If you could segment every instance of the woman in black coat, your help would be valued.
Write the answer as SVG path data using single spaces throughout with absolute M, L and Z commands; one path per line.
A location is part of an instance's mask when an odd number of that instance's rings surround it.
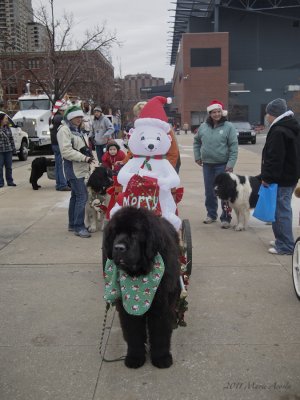
M 8 125 L 8 116 L 4 113 L 0 113 L 0 188 L 4 186 L 4 175 L 3 177 L 4 168 L 5 166 L 5 175 L 6 181 L 8 186 L 16 186 L 13 180 L 12 173 L 12 156 L 16 151 L 14 141 L 11 130 Z

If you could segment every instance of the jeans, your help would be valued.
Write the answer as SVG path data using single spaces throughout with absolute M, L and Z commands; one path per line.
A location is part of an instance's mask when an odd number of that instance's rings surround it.
M 60 190 L 66 187 L 67 186 L 67 181 L 64 175 L 62 158 L 61 155 L 60 150 L 58 145 L 52 145 L 52 149 L 55 157 L 55 172 L 56 186 L 56 190 Z
M 272 227 L 275 238 L 275 248 L 279 254 L 292 254 L 294 247 L 294 240 L 292 228 L 292 212 L 291 203 L 292 195 L 294 190 L 294 186 L 292 187 L 278 187 L 277 194 L 277 198 L 275 218 L 275 222 L 272 223 Z
M 7 151 L 5 152 L 0 152 L 0 185 L 1 187 L 4 186 L 4 182 L 3 171 L 5 165 L 5 176 L 7 184 L 11 184 L 13 183 L 12 172 L 12 151 Z
M 68 214 L 69 216 L 69 228 L 73 228 L 77 232 L 85 228 L 84 222 L 85 212 L 85 207 L 88 197 L 86 186 L 83 178 L 73 178 L 69 180 L 71 188 L 71 195 Z
M 217 210 L 218 212 L 218 200 L 214 188 L 214 181 L 216 176 L 221 173 L 225 172 L 226 164 L 211 164 L 203 163 L 203 172 L 205 191 L 205 205 L 207 212 L 207 216 L 215 220 L 217 219 L 218 215 Z M 224 201 L 221 201 L 222 215 L 221 213 L 220 220 L 225 222 L 225 221 L 230 223 L 232 218 L 231 215 L 231 210 L 228 205 L 228 202 Z
M 106 144 L 102 144 L 104 145 L 95 145 L 95 148 L 99 164 L 100 163 L 102 163 L 102 157 L 104 153 L 104 149 L 106 146 Z

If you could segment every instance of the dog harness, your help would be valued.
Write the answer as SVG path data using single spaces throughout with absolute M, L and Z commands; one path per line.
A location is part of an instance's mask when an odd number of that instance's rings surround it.
M 104 299 L 109 303 L 113 303 L 118 299 L 122 298 L 122 303 L 125 310 L 128 314 L 135 315 L 142 315 L 149 310 L 165 270 L 164 262 L 159 252 L 155 257 L 153 263 L 153 268 L 149 274 L 136 277 L 132 277 L 122 270 L 118 268 L 112 260 L 108 259 L 105 266 L 104 274 L 105 290 Z

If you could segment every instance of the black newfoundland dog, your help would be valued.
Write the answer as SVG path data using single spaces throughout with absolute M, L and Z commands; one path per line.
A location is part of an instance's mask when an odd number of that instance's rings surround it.
M 131 277 L 138 277 L 142 275 L 146 275 L 154 269 L 154 257 L 159 253 L 164 261 L 165 269 L 163 276 L 156 291 L 151 305 L 147 312 L 140 316 L 128 314 L 123 307 L 122 300 L 118 299 L 116 304 L 119 315 L 124 338 L 128 346 L 125 365 L 130 368 L 139 368 L 145 363 L 146 355 L 146 344 L 149 340 L 151 361 L 153 365 L 159 368 L 169 368 L 173 362 L 170 350 L 171 340 L 176 304 L 180 294 L 179 278 L 180 274 L 179 251 L 179 243 L 178 234 L 172 225 L 165 218 L 156 216 L 153 212 L 143 209 L 138 209 L 130 207 L 125 207 L 114 214 L 104 230 L 104 250 L 108 258 L 113 260 L 118 270 L 121 269 Z M 136 297 L 139 298 L 139 292 Z
M 236 231 L 246 230 L 250 215 L 250 209 L 255 207 L 258 200 L 258 193 L 261 183 L 260 176 L 243 176 L 225 172 L 216 176 L 214 183 L 215 194 L 222 200 L 228 201 L 230 206 L 234 209 L 237 217 L 237 224 L 235 227 Z
M 29 182 L 33 185 L 32 186 L 33 190 L 37 190 L 42 187 L 37 183 L 38 179 L 40 179 L 45 172 L 47 172 L 47 167 L 54 167 L 55 165 L 55 160 L 53 159 L 48 158 L 44 157 L 37 157 L 32 161 L 31 168 L 31 173 Z

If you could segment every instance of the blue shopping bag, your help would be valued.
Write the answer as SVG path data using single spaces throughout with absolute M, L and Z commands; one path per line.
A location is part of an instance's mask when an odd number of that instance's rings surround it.
M 276 205 L 277 197 L 277 192 L 278 184 L 271 184 L 267 187 L 261 185 L 258 193 L 259 195 L 258 201 L 253 213 L 253 216 L 260 220 L 267 222 L 274 222 L 275 220 Z

